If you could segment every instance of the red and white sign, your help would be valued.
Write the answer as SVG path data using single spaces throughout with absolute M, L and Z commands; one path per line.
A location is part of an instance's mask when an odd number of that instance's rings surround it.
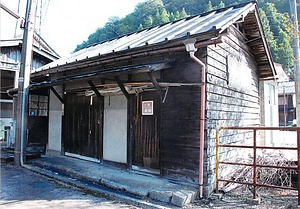
M 142 101 L 142 115 L 153 115 L 153 101 Z

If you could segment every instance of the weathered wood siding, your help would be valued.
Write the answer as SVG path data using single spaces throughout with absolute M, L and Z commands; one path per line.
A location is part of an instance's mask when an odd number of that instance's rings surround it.
M 16 62 L 21 63 L 21 50 L 22 50 L 21 46 L 17 46 L 13 47 L 1 47 L 0 56 L 1 60 L 5 61 Z M 32 67 L 34 69 L 36 69 L 42 66 L 47 64 L 52 61 L 47 58 L 43 57 L 40 55 L 34 52 L 33 54 Z
M 182 86 L 180 87 L 170 87 L 165 103 L 162 106 L 162 142 L 161 151 L 162 173 L 165 177 L 195 184 L 198 182 L 199 147 L 200 125 L 200 86 L 187 87 Z M 199 65 L 192 60 L 187 52 L 183 52 L 175 56 L 176 62 L 172 68 L 163 71 L 163 78 L 165 82 L 198 83 L 200 83 L 201 77 L 201 69 Z
M 1 60 L 5 61 L 16 62 L 21 62 L 21 47 L 1 47 L 0 50 L 1 56 Z
M 205 148 L 205 174 L 204 178 L 206 191 L 204 193 L 209 194 L 213 191 L 215 184 L 215 131 L 214 127 L 227 126 L 258 126 L 260 123 L 260 111 L 258 85 L 259 85 L 259 77 L 257 65 L 252 55 L 250 50 L 245 43 L 246 41 L 240 33 L 233 27 L 228 29 L 228 34 L 223 43 L 216 46 L 209 46 L 207 50 L 207 86 L 206 122 L 207 134 Z M 252 135 L 246 131 L 223 131 L 221 138 L 221 142 L 226 142 L 244 144 L 252 142 Z M 241 152 L 239 153 L 234 150 L 225 149 L 220 152 L 221 159 L 233 159 L 237 157 L 241 157 Z M 231 58 L 235 62 L 229 62 Z
M 161 105 L 161 101 L 158 94 L 154 90 L 149 92 L 145 92 L 141 93 L 136 96 L 136 103 L 135 128 L 135 132 L 133 150 L 133 165 L 141 166 L 146 168 L 150 168 L 158 170 L 161 168 L 159 163 L 160 157 L 160 137 Z M 154 111 L 153 115 L 142 115 L 142 101 L 153 101 L 153 105 Z

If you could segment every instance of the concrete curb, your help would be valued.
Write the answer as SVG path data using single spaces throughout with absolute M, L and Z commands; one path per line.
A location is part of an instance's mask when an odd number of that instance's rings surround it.
M 115 182 L 115 181 L 104 176 L 98 177 L 92 175 L 88 172 L 84 173 L 77 172 L 69 168 L 59 165 L 51 163 L 51 164 L 43 162 L 34 162 L 38 164 L 35 166 L 40 168 L 47 167 L 57 170 L 61 172 L 66 173 L 73 177 L 91 182 L 107 188 L 109 188 L 117 191 L 121 191 L 128 194 L 131 194 L 140 198 L 146 198 L 152 201 L 158 201 L 162 204 L 166 204 L 174 206 L 172 208 L 180 207 L 180 208 L 187 205 L 195 200 L 198 193 L 197 191 L 190 190 L 188 191 L 183 188 L 182 189 L 178 188 L 177 190 L 171 189 L 166 189 L 170 186 L 168 184 L 158 187 L 153 188 L 149 187 L 130 186 L 119 181 Z
M 173 206 L 162 206 L 161 204 L 153 203 L 155 202 L 150 202 L 150 200 L 145 200 L 141 198 L 136 198 L 112 192 L 99 188 L 98 189 L 96 185 L 94 186 L 88 185 L 82 182 L 74 180 L 75 179 L 65 177 L 51 171 L 44 169 L 41 168 L 37 166 L 29 165 L 24 165 L 23 167 L 27 168 L 29 170 L 47 177 L 53 179 L 60 181 L 84 190 L 89 192 L 93 194 L 97 194 L 105 197 L 115 199 L 120 201 L 137 207 L 141 207 L 147 209 L 170 209 L 175 207 Z
M 76 178 L 83 179 L 105 187 L 121 191 L 125 191 L 129 193 L 143 198 L 148 196 L 150 194 L 149 193 L 148 189 L 139 188 L 133 187 L 135 188 L 129 187 L 127 185 L 123 185 L 118 182 L 115 182 L 111 180 L 105 178 L 101 178 L 101 179 L 91 176 L 84 175 L 80 173 L 74 171 L 70 169 L 68 169 L 58 165 L 51 165 L 53 168 L 64 172 L 67 173 Z M 41 164 L 43 166 L 47 166 L 49 165 L 45 165 Z

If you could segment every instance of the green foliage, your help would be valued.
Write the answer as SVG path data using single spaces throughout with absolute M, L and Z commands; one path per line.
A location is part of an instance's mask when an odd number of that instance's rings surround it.
M 76 47 L 75 52 L 92 44 L 103 42 L 129 33 L 148 28 L 171 21 L 175 21 L 193 15 L 199 14 L 232 5 L 248 2 L 250 0 L 201 0 L 201 4 L 198 0 L 148 0 L 138 4 L 135 9 L 134 12 L 121 19 L 117 17 L 111 17 L 107 23 L 102 28 L 98 28 L 95 32 L 88 37 L 88 40 L 84 41 Z M 287 14 L 289 10 L 289 0 L 258 0 L 259 10 L 264 30 L 275 62 L 282 64 L 292 79 L 293 77 L 293 56 L 291 44 L 291 30 L 292 28 Z
M 277 8 L 275 7 L 274 3 L 266 2 L 260 10 L 260 14 L 262 19 L 262 21 L 269 45 L 275 62 L 282 64 L 284 68 L 289 75 L 292 80 L 294 78 L 293 67 L 293 52 L 291 44 L 292 40 L 290 34 L 289 28 L 290 22 L 289 24 L 289 19 L 286 14 L 278 12 Z
M 210 0 L 209 1 L 208 3 L 205 7 L 205 12 L 208 12 L 213 10 L 213 6 Z
M 222 8 L 225 8 L 226 7 L 224 2 L 222 1 L 221 1 L 215 6 L 214 7 L 211 0 L 209 0 L 205 7 L 204 8 L 204 12 L 208 12 L 214 10 Z
M 222 0 L 219 5 L 218 4 L 217 9 L 224 8 L 225 8 L 225 4 Z

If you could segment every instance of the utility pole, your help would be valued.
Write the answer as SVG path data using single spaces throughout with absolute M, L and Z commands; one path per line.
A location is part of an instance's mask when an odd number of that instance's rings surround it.
M 296 0 L 290 0 L 290 9 L 291 17 L 293 25 L 294 30 L 293 34 L 293 52 L 295 61 L 294 62 L 295 69 L 294 74 L 295 80 L 295 84 L 296 104 L 296 121 L 297 127 L 300 127 L 300 59 L 299 40 L 299 31 L 297 9 L 297 5 Z
M 31 70 L 33 47 L 33 41 L 35 20 L 37 5 L 37 0 L 27 0 L 26 12 L 25 17 L 23 37 L 21 57 L 21 62 L 20 73 L 18 81 L 18 96 L 17 117 L 15 135 L 15 143 L 14 162 L 16 166 L 23 165 L 26 159 L 27 130 L 28 108 L 28 96 L 30 76 Z

